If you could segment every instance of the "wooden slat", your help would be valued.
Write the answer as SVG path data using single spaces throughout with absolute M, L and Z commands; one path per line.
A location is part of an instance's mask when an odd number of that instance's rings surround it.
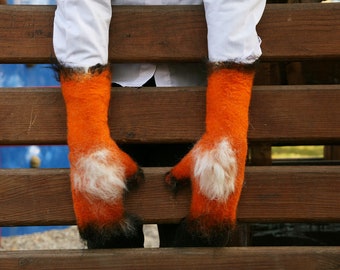
M 265 12 L 258 27 L 258 31 L 259 35 L 262 39 L 263 59 L 268 59 L 287 60 L 287 58 L 301 59 L 310 58 L 314 59 L 320 57 L 328 57 L 339 58 L 340 48 L 339 49 L 340 37 L 340 5 L 327 6 L 326 4 L 311 4 L 287 4 L 281 5 L 273 4 Z
M 72 250 L 28 251 L 4 251 L 0 252 L 0 262 L 2 267 L 7 270 L 24 269 L 28 270 L 45 269 L 61 270 L 74 269 L 84 270 L 89 269 L 191 269 L 221 269 L 284 270 L 288 270 L 292 269 L 297 270 L 321 270 L 338 269 L 340 262 L 340 247 L 248 247 L 238 248 L 192 248 L 170 249 L 123 249 L 105 250 Z
M 246 180 L 239 208 L 238 218 L 242 222 L 262 222 L 266 221 L 277 222 L 300 222 L 304 221 L 333 222 L 340 221 L 340 205 L 338 201 L 338 195 L 340 191 L 340 166 L 305 166 L 293 167 L 287 166 L 265 167 L 247 167 Z M 0 226 L 25 225 L 52 225 L 75 224 L 68 178 L 68 170 L 55 169 L 51 170 L 21 169 L 23 170 L 0 170 Z M 146 223 L 158 223 L 177 222 L 188 213 L 190 198 L 190 188 L 182 189 L 175 197 L 163 183 L 163 177 L 169 168 L 145 168 L 146 180 L 138 190 L 130 192 L 127 196 L 126 203 L 127 210 L 137 214 L 143 218 Z
M 337 123 L 340 118 L 340 112 L 337 105 L 334 101 L 340 98 L 339 85 L 318 85 L 312 86 L 305 85 L 301 86 L 267 86 L 259 87 L 258 91 L 254 91 L 250 111 L 249 139 L 255 141 L 260 141 L 268 143 L 273 142 L 286 142 L 307 143 L 312 142 L 327 143 L 331 141 L 339 142 L 340 136 L 340 125 Z
M 167 61 L 179 60 L 192 61 L 200 61 L 207 58 L 206 31 L 203 6 L 141 7 L 122 7 L 114 6 L 110 32 L 110 40 L 109 57 L 112 62 Z M 258 27 L 258 31 L 263 40 L 262 47 L 264 60 L 287 59 L 321 58 L 340 57 L 340 5 L 334 4 L 311 4 L 283 5 L 276 4 L 267 6 L 264 15 Z M 53 52 L 52 43 L 54 6 L 0 6 L 0 63 L 33 63 L 44 62 L 49 63 Z
M 339 143 L 340 137 L 340 126 L 338 122 L 340 118 L 340 111 L 338 107 L 340 103 L 340 85 L 319 85 L 317 86 L 262 86 L 254 87 L 250 113 L 249 140 L 254 142 L 277 143 L 289 142 L 300 143 Z M 165 143 L 180 142 L 192 142 L 198 139 L 204 131 L 205 99 L 205 88 L 114 88 L 112 94 L 109 121 L 113 138 L 119 142 L 144 143 L 161 142 Z M 5 89 L 0 90 L 0 145 L 13 144 L 66 144 L 65 108 L 60 90 L 51 88 L 31 89 Z

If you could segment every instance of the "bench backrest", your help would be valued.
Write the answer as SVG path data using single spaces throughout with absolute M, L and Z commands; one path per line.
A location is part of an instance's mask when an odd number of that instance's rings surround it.
M 340 60 L 340 4 L 268 4 L 257 30 L 262 39 L 263 55 L 256 80 L 251 103 L 249 135 L 250 155 L 238 215 L 240 223 L 269 222 L 340 222 L 340 205 L 338 201 L 340 188 L 340 165 L 328 165 L 307 166 L 297 162 L 276 167 L 271 158 L 271 146 L 304 144 L 331 145 L 340 143 L 340 84 L 296 85 L 284 85 L 273 77 L 273 68 L 288 63 L 321 60 Z M 110 35 L 110 61 L 115 62 L 200 62 L 207 58 L 206 29 L 203 6 L 129 7 L 114 7 Z M 174 144 L 191 143 L 197 140 L 203 132 L 205 108 L 205 89 L 200 87 L 157 88 L 113 88 L 112 93 L 110 115 L 111 134 L 120 144 Z M 14 170 L 0 169 L 0 226 L 39 225 L 58 225 L 75 224 L 67 169 L 20 169 Z M 0 145 L 57 145 L 66 143 L 65 109 L 59 88 L 1 88 L 0 93 Z M 0 63 L 49 63 L 53 57 L 52 36 L 54 6 L 0 6 Z M 126 200 L 128 210 L 139 215 L 148 223 L 175 223 L 185 216 L 189 207 L 190 189 L 185 189 L 175 196 L 163 185 L 163 177 L 168 167 L 145 167 L 146 181 L 138 191 L 130 193 Z M 237 264 L 241 270 L 251 262 L 259 267 L 268 265 L 268 269 L 276 269 L 279 265 L 300 269 L 307 265 L 327 267 L 329 261 L 338 266 L 340 250 L 336 248 L 312 249 L 278 249 L 220 250 L 215 260 L 216 268 L 224 266 L 223 259 L 228 256 L 230 265 Z M 161 251 L 149 251 L 150 258 L 163 257 L 162 267 L 171 266 L 169 259 L 174 256 L 189 269 L 191 262 L 203 266 L 214 261 L 212 257 L 206 261 L 198 255 L 188 257 L 173 250 L 166 254 Z M 86 256 L 87 267 L 96 267 L 98 259 L 102 260 L 103 268 L 109 268 L 113 260 L 109 251 L 98 251 L 96 257 Z M 76 251 L 67 255 L 60 253 L 47 257 L 57 270 L 59 254 L 67 262 L 75 264 L 81 253 Z M 302 252 L 305 263 L 298 268 L 292 261 Z M 12 266 L 24 254 L 10 256 L 7 266 Z M 120 262 L 129 259 L 117 250 L 114 257 Z M 145 254 L 134 251 L 138 262 L 142 262 Z M 324 254 L 328 259 L 321 259 L 315 254 Z M 202 249 L 203 254 L 211 254 L 208 249 Z M 128 262 L 124 267 L 132 267 Z

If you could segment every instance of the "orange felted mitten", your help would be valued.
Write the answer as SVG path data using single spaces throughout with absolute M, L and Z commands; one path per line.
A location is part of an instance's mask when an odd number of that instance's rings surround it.
M 142 173 L 135 162 L 125 153 L 119 149 L 115 142 L 111 139 L 107 119 L 111 87 L 111 74 L 108 66 L 96 66 L 91 68 L 86 72 L 76 69 L 60 68 L 60 80 L 62 92 L 65 101 L 67 114 L 68 144 L 70 152 L 69 156 L 71 167 L 71 185 L 74 209 L 80 236 L 87 241 L 88 248 L 135 247 L 142 247 L 144 242 L 142 230 L 142 223 L 136 218 L 125 213 L 123 205 L 123 195 L 126 189 L 128 179 L 136 181 L 142 179 Z
M 229 232 L 236 224 L 236 211 L 243 184 L 245 166 L 247 150 L 248 113 L 254 74 L 253 67 L 234 64 L 214 65 L 209 76 L 206 97 L 206 132 L 193 148 L 166 176 L 166 182 L 172 186 L 177 186 L 190 178 L 192 189 L 192 197 L 190 213 L 180 224 L 175 241 L 175 246 L 225 246 L 228 241 Z

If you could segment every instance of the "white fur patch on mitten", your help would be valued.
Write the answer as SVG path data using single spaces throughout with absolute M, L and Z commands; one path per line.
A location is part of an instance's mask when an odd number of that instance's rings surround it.
M 224 201 L 228 199 L 229 195 L 233 193 L 235 189 L 235 184 L 237 173 L 237 163 L 236 156 L 231 145 L 227 139 L 224 139 L 215 145 L 213 149 L 203 149 L 199 147 L 194 150 L 194 157 L 195 161 L 194 172 L 195 181 L 197 181 L 199 185 L 201 193 L 211 200 Z
M 114 160 L 110 151 L 106 149 L 98 150 L 88 155 L 81 157 L 74 165 L 73 170 L 73 184 L 74 188 L 88 198 L 89 200 L 94 199 L 99 199 L 108 202 L 113 202 L 120 198 L 121 198 L 123 190 L 126 189 L 124 178 L 124 167 L 118 160 Z

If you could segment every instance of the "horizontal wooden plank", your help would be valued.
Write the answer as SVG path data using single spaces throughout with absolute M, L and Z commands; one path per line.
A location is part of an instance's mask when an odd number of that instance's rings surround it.
M 340 6 L 335 4 L 328 6 L 324 4 L 318 4 L 312 3 L 310 4 L 290 4 L 276 5 L 278 4 L 269 5 L 260 22 L 258 28 L 258 33 L 262 40 L 263 59 L 277 59 L 279 60 L 312 58 L 311 59 L 327 57 L 339 58 L 340 49 L 338 45 L 340 41 L 340 37 L 339 33 L 340 29 Z
M 340 126 L 338 122 L 340 118 L 340 111 L 338 107 L 340 103 L 340 85 L 318 85 L 316 86 L 260 86 L 254 87 L 250 112 L 249 138 L 250 142 L 281 143 L 317 143 L 340 143 Z M 204 130 L 205 100 L 205 88 L 113 88 L 109 116 L 109 123 L 113 138 L 119 142 L 138 143 L 154 143 L 193 142 L 201 136 Z M 26 88 L 8 89 L 4 88 L 0 92 L 0 145 L 23 144 L 66 144 L 65 108 L 60 90 L 55 88 L 24 89 Z
M 250 141 L 260 141 L 268 143 L 282 142 L 309 143 L 315 142 L 318 143 L 335 143 L 339 142 L 340 136 L 340 127 L 337 123 L 340 116 L 340 112 L 337 105 L 334 102 L 340 98 L 339 85 L 320 85 L 310 86 L 263 86 L 255 89 L 252 98 L 250 110 L 249 137 Z
M 301 166 L 297 167 L 285 166 L 271 167 L 248 167 L 246 171 L 245 182 L 238 213 L 238 219 L 243 222 L 340 222 L 340 205 L 338 201 L 338 195 L 340 191 L 340 166 Z M 1 169 L 0 174 L 0 226 L 27 225 L 58 225 L 75 224 L 68 178 L 68 169 L 35 169 L 7 170 Z M 170 192 L 163 182 L 163 177 L 169 168 L 145 168 L 146 181 L 142 184 L 138 190 L 129 192 L 126 199 L 126 207 L 129 212 L 135 213 L 144 219 L 146 223 L 168 223 L 177 222 L 188 213 L 190 201 L 190 188 L 181 189 L 176 196 Z
M 134 7 L 114 6 L 110 34 L 109 59 L 114 62 L 139 62 L 172 61 L 176 60 L 187 61 L 199 61 L 207 59 L 206 30 L 203 6 Z M 306 4 L 290 5 L 268 4 L 262 19 L 259 24 L 258 31 L 262 39 L 263 59 L 268 60 L 282 59 L 329 58 L 340 58 L 340 49 L 338 45 L 340 41 L 340 6 L 336 4 Z M 49 62 L 54 53 L 52 45 L 54 6 L 0 6 L 0 63 L 36 63 Z
M 198 248 L 164 249 L 135 249 L 93 250 L 55 250 L 33 251 L 4 251 L 0 252 L 0 262 L 3 268 L 8 270 L 23 269 L 51 269 L 56 270 L 79 269 L 83 270 L 88 269 L 170 269 L 217 269 L 235 269 L 288 270 L 292 269 L 299 270 L 305 269 L 312 270 L 321 270 L 338 269 L 340 262 L 340 247 L 244 247 L 238 248 Z

